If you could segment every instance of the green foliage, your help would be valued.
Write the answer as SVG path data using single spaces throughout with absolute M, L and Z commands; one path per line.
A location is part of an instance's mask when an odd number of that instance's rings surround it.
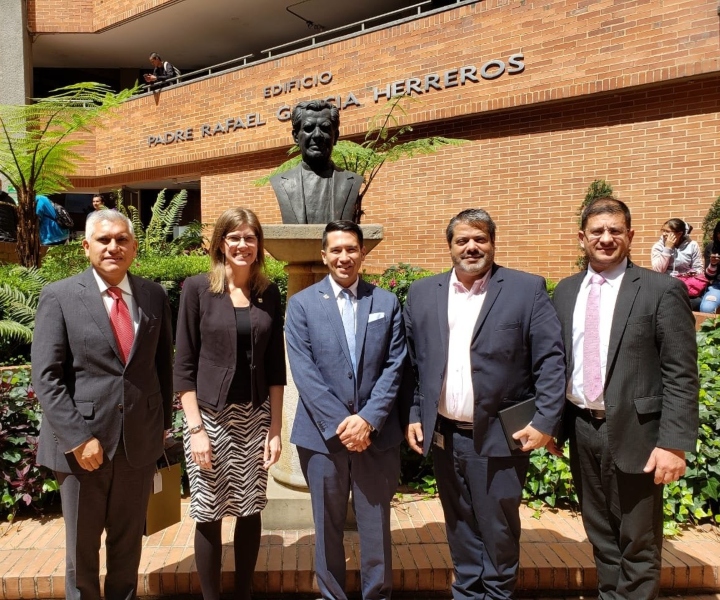
M 4 515 L 8 520 L 12 520 L 19 509 L 31 506 L 37 510 L 49 501 L 50 495 L 59 489 L 56 481 L 49 470 L 36 465 L 37 440 L 41 418 L 39 405 L 30 385 L 30 373 L 29 369 L 0 372 L 0 515 Z
M 40 272 L 49 282 L 54 282 L 79 273 L 88 268 L 89 262 L 84 250 L 80 241 L 74 241 L 67 244 L 53 246 L 49 247 L 41 263 Z
M 720 321 L 716 319 L 708 319 L 702 326 L 697 335 L 698 347 L 698 363 L 700 382 L 700 392 L 699 399 L 700 423 L 696 452 L 687 454 L 688 466 L 685 476 L 680 480 L 665 487 L 665 533 L 675 533 L 680 525 L 688 522 L 711 518 L 720 524 L 720 438 L 717 433 L 720 429 Z
M 187 240 L 179 243 L 172 239 L 173 229 L 179 224 L 183 209 L 187 203 L 187 190 L 182 190 L 175 194 L 166 205 L 165 194 L 166 190 L 162 189 L 151 209 L 152 215 L 147 227 L 143 226 L 138 209 L 134 206 L 125 207 L 120 191 L 115 193 L 117 210 L 132 220 L 135 235 L 138 245 L 138 256 L 143 257 L 151 254 L 156 255 L 166 255 L 181 254 L 187 246 Z M 190 232 L 189 236 L 197 237 L 197 227 Z
M 38 270 L 21 267 L 15 267 L 5 272 L 8 276 L 8 281 L 3 281 L 0 277 L 0 361 L 5 362 L 11 362 L 11 357 L 17 354 L 22 355 L 27 351 L 16 352 L 32 342 L 36 311 L 41 290 L 48 282 Z
M 410 158 L 434 153 L 441 147 L 450 145 L 457 146 L 464 144 L 466 140 L 447 138 L 439 136 L 403 141 L 413 130 L 411 125 L 400 125 L 400 119 L 407 114 L 403 104 L 410 102 L 418 102 L 416 98 L 405 95 L 394 96 L 387 104 L 386 108 L 371 119 L 368 131 L 363 142 L 359 144 L 348 140 L 340 140 L 333 149 L 332 160 L 339 168 L 355 172 L 363 177 L 363 184 L 359 191 L 354 221 L 359 224 L 363 213 L 362 201 L 367 191 L 382 167 L 387 162 L 394 162 L 404 158 Z M 301 156 L 293 156 L 299 153 L 299 147 L 293 146 L 288 153 L 292 158 L 282 164 L 268 175 L 253 182 L 258 186 L 266 185 L 273 176 L 291 169 L 301 162 Z
M 529 468 L 523 495 L 529 506 L 535 510 L 536 517 L 540 514 L 543 507 L 548 506 L 553 508 L 561 504 L 577 505 L 577 498 L 569 466 L 566 448 L 564 458 L 555 457 L 542 449 L 531 453 Z
M 22 266 L 37 266 L 39 262 L 39 242 L 37 218 L 35 212 L 35 195 L 57 193 L 71 187 L 69 177 L 76 171 L 76 167 L 83 157 L 75 151 L 85 140 L 73 134 L 90 131 L 94 127 L 101 126 L 103 117 L 138 91 L 137 87 L 114 94 L 109 87 L 102 84 L 89 82 L 75 84 L 55 90 L 53 95 L 46 98 L 35 99 L 31 105 L 0 105 L 0 171 L 18 191 L 18 255 Z
M 708 211 L 702 223 L 703 237 L 703 245 L 706 245 L 713 241 L 712 238 L 714 228 L 717 222 L 720 221 L 720 197 L 719 195 Z
M 370 283 L 394 293 L 398 298 L 402 306 L 404 306 L 409 288 L 414 281 L 433 275 L 435 273 L 404 263 L 399 263 L 398 265 L 392 266 L 385 270 L 382 275 L 373 278 L 369 278 Z
M 602 179 L 596 179 L 589 186 L 585 197 L 577 212 L 578 228 L 581 228 L 581 216 L 584 209 L 595 199 L 610 196 L 613 194 L 613 188 L 609 183 Z M 576 267 L 580 270 L 585 270 L 587 267 L 587 257 L 583 251 L 576 261 Z

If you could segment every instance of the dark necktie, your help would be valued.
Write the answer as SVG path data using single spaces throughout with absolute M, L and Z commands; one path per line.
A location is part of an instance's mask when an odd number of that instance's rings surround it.
M 117 287 L 109 287 L 107 291 L 113 300 L 113 304 L 110 310 L 110 321 L 121 356 L 123 362 L 126 364 L 134 341 L 134 329 L 132 320 L 126 303 L 123 298 L 121 289 Z

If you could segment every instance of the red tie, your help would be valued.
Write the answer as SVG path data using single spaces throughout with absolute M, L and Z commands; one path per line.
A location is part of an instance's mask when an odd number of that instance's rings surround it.
M 110 287 L 106 290 L 114 301 L 110 311 L 110 318 L 111 324 L 120 352 L 123 362 L 126 363 L 132 347 L 134 338 L 134 329 L 133 324 L 128 307 L 122 296 L 122 292 L 120 288 L 116 287 Z

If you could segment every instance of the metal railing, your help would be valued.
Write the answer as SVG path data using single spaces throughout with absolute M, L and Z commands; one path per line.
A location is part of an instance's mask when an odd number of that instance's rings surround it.
M 425 0 L 423 2 L 369 18 L 364 20 L 334 28 L 326 31 L 322 31 L 298 40 L 286 43 L 267 49 L 261 51 L 262 54 L 266 54 L 268 58 L 272 57 L 274 52 L 283 49 L 290 49 L 295 51 L 301 48 L 311 47 L 330 40 L 320 38 L 329 36 L 333 39 L 340 37 L 349 33 L 357 33 L 364 32 L 368 29 L 376 26 L 396 21 L 398 15 L 407 14 L 408 16 L 421 15 L 424 7 L 432 4 L 432 0 Z M 351 31 L 356 27 L 358 31 Z
M 248 63 L 248 59 L 255 55 L 251 53 L 228 61 L 186 73 L 182 73 L 178 76 L 173 77 L 159 82 L 155 82 L 145 85 L 151 91 L 156 91 L 161 88 L 180 83 L 185 82 L 190 79 L 194 79 L 210 75 L 228 71 L 237 66 L 246 66 Z
M 193 80 L 203 78 L 260 63 L 283 55 L 290 54 L 335 41 L 341 38 L 362 33 L 388 25 L 410 20 L 432 10 L 442 11 L 460 5 L 472 4 L 483 0 L 455 0 L 449 4 L 445 4 L 441 7 L 433 8 L 433 0 L 425 0 L 413 5 L 371 17 L 361 21 L 317 33 L 310 36 L 260 51 L 264 56 L 249 61 L 255 54 L 249 54 L 214 65 L 179 75 L 159 83 L 145 84 L 145 90 L 139 95 L 153 93 L 165 88 L 176 85 L 181 85 Z

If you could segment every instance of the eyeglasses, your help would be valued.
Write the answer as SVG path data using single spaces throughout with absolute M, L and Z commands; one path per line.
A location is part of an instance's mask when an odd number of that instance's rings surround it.
M 247 246 L 253 246 L 257 245 L 258 241 L 257 236 L 251 235 L 246 236 L 234 235 L 229 235 L 224 237 L 224 238 L 229 247 L 238 247 L 243 240 Z
M 592 241 L 596 241 L 602 238 L 606 232 L 614 239 L 621 238 L 627 234 L 627 230 L 625 229 L 609 227 L 605 226 L 606 227 L 591 229 L 593 230 L 586 230 L 585 235 L 588 239 Z

